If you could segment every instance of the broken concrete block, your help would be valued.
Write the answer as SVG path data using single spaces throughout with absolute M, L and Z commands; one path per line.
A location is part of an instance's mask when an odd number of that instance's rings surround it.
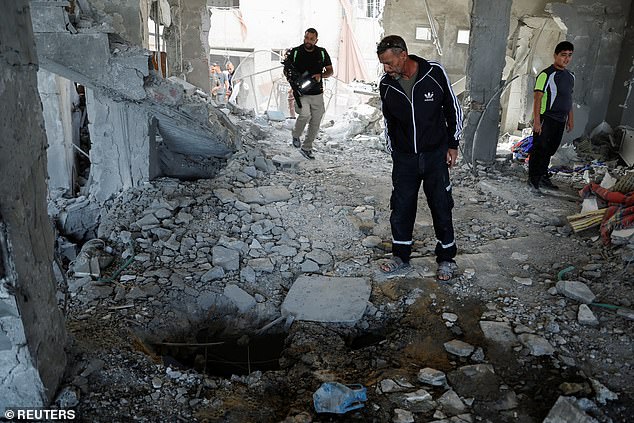
M 238 251 L 234 250 L 221 246 L 214 246 L 212 250 L 212 264 L 215 266 L 219 266 L 228 271 L 239 270 L 239 259 L 240 255 Z
M 83 239 L 90 238 L 96 231 L 98 226 L 101 210 L 100 206 L 86 200 L 84 201 L 76 202 L 72 204 L 59 214 L 58 218 L 63 234 L 75 239 Z
M 274 165 L 282 169 L 297 169 L 300 162 L 300 160 L 293 158 L 280 155 L 275 155 L 272 159 Z
M 296 319 L 321 322 L 329 322 L 356 323 L 363 315 L 367 306 L 371 290 L 371 286 L 368 280 L 363 278 L 332 277 L 318 276 L 300 276 L 295 282 L 289 291 L 282 305 L 282 314 L 293 315 Z
M 559 293 L 567 297 L 572 299 L 586 304 L 590 304 L 594 301 L 596 297 L 588 287 L 587 285 L 581 282 L 577 281 L 557 281 L 556 288 Z
M 252 203 L 256 203 L 262 205 L 268 204 L 280 201 L 286 201 L 290 199 L 291 195 L 287 188 L 283 187 L 269 186 L 262 186 L 264 187 L 252 188 L 243 188 L 240 192 L 241 201 L 251 204 Z
M 578 405 L 574 397 L 570 397 L 560 396 L 542 423 L 597 423 L 597 420 L 587 415 Z
M 462 357 L 468 357 L 473 352 L 475 348 L 471 345 L 465 342 L 458 340 L 454 340 L 444 343 L 444 347 L 446 351 L 452 354 Z
M 521 343 L 529 349 L 531 355 L 536 356 L 548 355 L 552 355 L 555 351 L 552 345 L 546 339 L 536 335 L 532 334 L 525 334 L 527 333 L 519 335 L 519 339 Z
M 580 324 L 585 325 L 597 326 L 600 323 L 589 307 L 585 304 L 580 304 L 577 317 Z
M 148 85 L 145 89 L 149 98 L 157 102 L 162 104 L 175 106 L 181 103 L 183 99 L 184 91 L 179 83 L 173 83 L 166 80 L 162 81 L 153 83 Z
M 182 79 L 175 76 L 169 76 L 168 80 L 176 84 L 181 86 L 187 95 L 192 95 L 197 91 L 198 87 Z
M 420 382 L 434 386 L 444 386 L 447 382 L 445 373 L 441 371 L 431 368 L 427 367 L 419 371 L 418 378 Z
M 275 121 L 282 122 L 286 120 L 286 118 L 282 112 L 277 110 L 267 110 L 266 113 L 267 116 L 269 121 Z
M 34 33 L 44 33 L 69 32 L 69 28 L 67 29 L 68 24 L 76 33 L 76 30 L 69 21 L 68 14 L 65 9 L 70 6 L 69 1 L 33 1 L 30 5 L 31 20 Z
M 504 322 L 488 321 L 480 321 L 480 326 L 486 339 L 505 346 L 511 347 L 520 344 L 509 323 Z
M 266 159 L 267 158 L 261 157 L 263 156 L 259 156 L 255 158 L 254 163 L 255 168 L 260 171 L 268 173 L 270 169 L 269 170 L 269 165 Z
M 236 285 L 230 284 L 224 288 L 223 295 L 229 299 L 238 309 L 242 314 L 249 310 L 256 305 L 256 301 L 254 297 L 249 294 Z

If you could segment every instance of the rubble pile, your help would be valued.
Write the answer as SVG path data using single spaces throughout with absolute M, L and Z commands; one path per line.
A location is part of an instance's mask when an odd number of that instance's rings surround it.
M 289 143 L 292 121 L 276 122 L 230 115 L 242 134 L 242 145 L 213 179 L 191 181 L 163 178 L 126 191 L 104 204 L 96 236 L 113 249 L 114 261 L 99 277 L 69 277 L 69 330 L 75 340 L 71 350 L 74 362 L 59 398 L 58 406 L 75 407 L 84 420 L 96 421 L 264 421 L 307 422 L 324 420 L 313 410 L 312 395 L 326 380 L 366 386 L 368 398 L 363 407 L 345 414 L 352 420 L 404 422 L 523 421 L 560 421 L 574 412 L 579 421 L 615 421 L 631 412 L 631 296 L 628 285 L 633 271 L 624 267 L 617 251 L 607 249 L 591 237 L 575 235 L 564 219 L 578 208 L 576 193 L 582 184 L 557 176 L 563 192 L 543 197 L 528 197 L 523 176 L 507 161 L 481 167 L 476 177 L 467 165 L 452 170 L 455 223 L 461 275 L 448 285 L 436 282 L 433 252 L 436 241 L 422 194 L 414 236 L 413 272 L 401 278 L 386 278 L 377 272 L 376 261 L 389 251 L 390 160 L 386 153 L 374 147 L 382 141 L 376 133 L 349 136 L 324 134 L 316 143 L 314 161 L 305 161 Z M 205 325 L 223 326 L 228 333 L 251 336 L 265 326 L 269 334 L 287 331 L 279 369 L 223 378 L 185 367 L 177 358 L 158 353 L 153 344 L 167 340 L 197 343 L 194 334 Z M 289 325 L 267 325 L 283 316 L 281 306 L 294 281 L 301 275 L 363 278 L 371 283 L 371 293 L 362 318 L 353 325 L 296 320 Z

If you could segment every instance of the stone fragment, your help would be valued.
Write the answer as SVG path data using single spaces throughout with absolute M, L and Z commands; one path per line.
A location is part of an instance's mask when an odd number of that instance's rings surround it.
M 244 313 L 256 305 L 256 300 L 249 294 L 236 285 L 230 284 L 224 288 L 223 295 L 228 298 L 231 302 L 237 306 L 238 310 L 242 313 Z
M 599 325 L 599 321 L 594 314 L 587 304 L 580 304 L 578 311 L 577 318 L 580 324 L 585 325 L 594 326 Z
M 450 353 L 459 356 L 464 357 L 469 357 L 474 350 L 473 346 L 465 342 L 458 340 L 452 340 L 444 343 L 445 350 Z
M 537 356 L 548 355 L 552 355 L 555 351 L 552 345 L 544 338 L 537 335 L 524 333 L 518 336 L 521 343 L 529 349 L 531 355 Z
M 228 271 L 239 270 L 239 260 L 240 255 L 238 251 L 234 250 L 221 246 L 214 246 L 212 250 L 212 265 L 221 267 L 225 270 Z
M 559 293 L 567 297 L 572 299 L 583 303 L 588 304 L 592 303 L 596 297 L 588 287 L 585 283 L 577 281 L 557 281 L 556 288 Z
M 445 386 L 447 382 L 445 373 L 441 371 L 432 368 L 426 367 L 428 368 L 421 369 L 418 374 L 418 380 L 423 383 L 434 386 Z

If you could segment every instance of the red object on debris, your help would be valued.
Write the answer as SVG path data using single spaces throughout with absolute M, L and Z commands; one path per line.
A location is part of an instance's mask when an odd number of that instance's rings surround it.
M 585 186 L 579 193 L 582 198 L 588 197 L 592 193 L 608 202 L 608 209 L 604 216 L 600 229 L 601 235 L 604 245 L 609 245 L 611 242 L 611 234 L 614 229 L 622 229 L 634 226 L 634 193 L 625 194 L 618 192 L 614 192 L 600 186 L 599 184 L 592 183 Z

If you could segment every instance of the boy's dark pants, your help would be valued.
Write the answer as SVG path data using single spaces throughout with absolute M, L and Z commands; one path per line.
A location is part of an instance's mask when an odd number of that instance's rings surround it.
M 446 159 L 446 150 L 441 148 L 433 151 L 415 154 L 392 152 L 393 164 L 392 177 L 393 189 L 391 199 L 391 206 L 392 210 L 390 220 L 393 238 L 392 254 L 398 256 L 405 262 L 409 261 L 412 248 L 412 237 L 416 214 L 419 189 L 422 181 L 423 188 L 432 217 L 435 234 L 438 241 L 435 251 L 437 263 L 445 261 L 453 262 L 457 252 L 452 221 L 452 209 L 454 205 L 451 193 L 451 187 Z
M 534 134 L 532 147 L 530 151 L 529 170 L 529 180 L 532 185 L 538 187 L 541 179 L 547 172 L 551 157 L 554 155 L 560 145 L 565 127 L 565 122 L 561 122 L 542 115 L 541 118 L 542 126 L 542 130 L 540 134 Z

